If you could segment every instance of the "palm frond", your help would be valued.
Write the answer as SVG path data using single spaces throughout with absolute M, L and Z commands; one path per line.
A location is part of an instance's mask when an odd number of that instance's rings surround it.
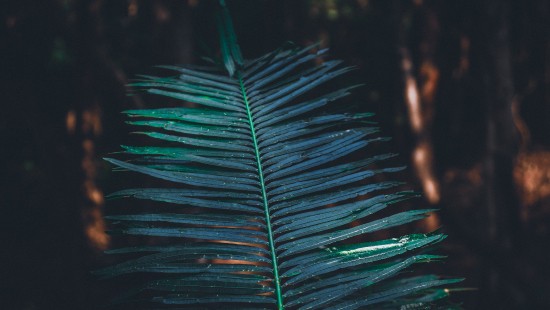
M 392 239 L 350 244 L 349 239 L 359 236 L 369 241 L 368 234 L 421 219 L 431 210 L 413 210 L 382 216 L 380 212 L 393 204 L 418 196 L 412 192 L 395 192 L 400 182 L 378 180 L 378 175 L 401 171 L 402 167 L 378 168 L 381 162 L 396 155 L 388 153 L 350 161 L 371 145 L 388 139 L 375 136 L 378 130 L 370 119 L 371 114 L 325 114 L 326 106 L 349 95 L 354 86 L 331 90 L 330 82 L 353 69 L 333 60 L 312 66 L 312 61 L 325 56 L 327 50 L 319 50 L 317 45 L 281 49 L 254 60 L 243 60 L 227 9 L 222 1 L 222 13 L 218 18 L 222 55 L 226 74 L 215 74 L 216 70 L 193 67 L 162 66 L 180 76 L 174 77 L 141 76 L 132 86 L 150 93 L 196 104 L 194 108 L 183 107 L 125 111 L 133 125 L 143 129 L 140 133 L 158 142 L 151 146 L 123 146 L 124 151 L 132 160 L 105 159 L 117 167 L 171 182 L 171 187 L 125 189 L 112 194 L 109 198 L 129 198 L 147 201 L 152 205 L 139 212 L 106 216 L 113 224 L 113 233 L 162 238 L 161 245 L 133 246 L 107 251 L 111 254 L 132 255 L 132 259 L 95 272 L 105 278 L 140 274 L 134 280 L 146 279 L 118 301 L 146 301 L 142 306 L 226 306 L 258 308 L 349 309 L 372 306 L 380 308 L 408 305 L 427 305 L 447 295 L 441 287 L 458 281 L 429 276 L 402 277 L 400 273 L 417 263 L 439 260 L 440 256 L 422 254 L 418 250 L 436 244 L 446 237 L 441 234 L 415 234 Z

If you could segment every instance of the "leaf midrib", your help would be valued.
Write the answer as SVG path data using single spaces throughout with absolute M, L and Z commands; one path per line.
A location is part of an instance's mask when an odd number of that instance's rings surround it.
M 254 123 L 251 110 L 250 108 L 247 94 L 240 71 L 236 73 L 238 79 L 240 88 L 243 98 L 250 127 L 254 148 L 262 194 L 267 231 L 273 269 L 276 296 L 277 298 L 277 305 L 280 310 L 284 309 L 281 287 L 276 253 L 272 229 L 271 226 L 271 220 L 267 196 L 259 150 Z

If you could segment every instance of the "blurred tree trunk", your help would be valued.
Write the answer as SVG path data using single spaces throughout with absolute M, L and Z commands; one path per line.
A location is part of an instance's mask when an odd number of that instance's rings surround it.
M 480 0 L 481 10 L 479 16 L 478 25 L 480 29 L 480 54 L 482 62 L 483 100 L 487 110 L 486 131 L 486 144 L 485 157 L 483 161 L 483 173 L 487 227 L 487 241 L 502 253 L 506 253 L 518 247 L 517 234 L 520 230 L 519 223 L 519 205 L 513 180 L 513 173 L 514 161 L 518 151 L 518 137 L 516 128 L 513 121 L 512 108 L 514 97 L 513 79 L 509 32 L 511 2 L 504 0 Z M 485 294 L 482 304 L 482 308 L 498 307 L 509 307 L 499 298 L 507 289 L 502 278 L 507 270 L 498 269 L 495 259 L 502 260 L 507 258 L 494 256 L 485 261 L 484 270 L 487 274 Z
M 415 140 L 415 144 L 412 151 L 412 162 L 417 176 L 420 181 L 425 197 L 430 204 L 435 205 L 440 202 L 440 183 L 435 171 L 435 161 L 432 140 L 433 123 L 435 114 L 434 103 L 437 91 L 440 72 L 435 60 L 439 33 L 439 22 L 436 9 L 433 2 L 418 2 L 415 6 L 413 14 L 417 16 L 417 27 L 413 27 L 414 31 L 418 29 L 419 35 L 407 30 L 403 21 L 399 30 L 398 48 L 401 55 L 401 67 L 404 81 L 403 94 L 404 100 L 407 107 L 410 128 Z M 434 231 L 438 226 L 436 215 L 430 218 L 434 222 L 430 225 Z M 410 37 L 416 37 L 415 46 L 409 46 Z
M 487 108 L 487 140 L 485 164 L 487 214 L 488 218 L 488 232 L 489 240 L 496 242 L 498 237 L 500 245 L 508 248 L 512 245 L 514 237 L 509 233 L 518 230 L 518 200 L 515 193 L 512 175 L 514 160 L 519 148 L 517 131 L 513 121 L 512 108 L 514 93 L 509 34 L 510 2 L 501 0 L 486 0 L 482 2 L 483 6 L 480 22 L 486 25 L 482 29 L 482 35 L 483 79 L 485 91 L 483 95 Z

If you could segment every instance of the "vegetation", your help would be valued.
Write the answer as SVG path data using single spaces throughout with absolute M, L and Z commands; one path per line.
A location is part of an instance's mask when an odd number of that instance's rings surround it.
M 550 6 L 550 1 L 474 0 L 450 1 L 426 0 L 231 0 L 228 4 L 242 51 L 251 60 L 283 45 L 288 40 L 305 47 L 320 41 L 319 49 L 330 48 L 330 59 L 341 59 L 355 70 L 309 91 L 305 96 L 313 98 L 345 86 L 346 82 L 365 84 L 326 108 L 325 113 L 374 113 L 384 136 L 392 137 L 389 142 L 375 143 L 345 157 L 352 161 L 392 151 L 400 156 L 375 163 L 367 169 L 407 165 L 405 172 L 383 173 L 363 182 L 398 180 L 408 184 L 388 191 L 411 189 L 422 193 L 421 197 L 397 203 L 372 216 L 376 218 L 412 209 L 438 209 L 425 219 L 349 239 L 345 243 L 382 240 L 411 233 L 442 232 L 449 236 L 432 252 L 448 257 L 441 263 L 413 265 L 416 273 L 429 272 L 465 279 L 459 286 L 477 288 L 469 293 L 453 293 L 451 297 L 467 309 L 550 309 L 549 251 L 544 251 L 550 241 Z M 170 204 L 139 199 L 106 201 L 104 195 L 124 188 L 175 187 L 172 183 L 137 173 L 120 173 L 100 157 L 119 149 L 119 145 L 162 146 L 163 141 L 142 135 L 128 135 L 128 130 L 145 129 L 127 125 L 124 110 L 182 106 L 182 101 L 139 91 L 128 97 L 128 84 L 139 72 L 160 76 L 177 74 L 152 67 L 159 64 L 200 64 L 202 55 L 219 57 L 215 18 L 218 1 L 178 0 L 138 0 L 116 1 L 92 0 L 9 0 L 0 2 L 2 49 L 0 77 L 3 89 L 0 138 L 3 142 L 1 202 L 4 253 L 1 271 L 0 309 L 101 309 L 110 296 L 156 275 L 147 273 L 124 275 L 100 282 L 90 271 L 145 254 L 103 255 L 104 249 L 168 242 L 173 238 L 107 235 L 103 216 L 145 211 L 153 205 L 166 209 Z M 109 155 L 124 161 L 131 156 Z M 368 217 L 345 227 L 362 224 Z
M 245 306 L 255 308 L 352 309 L 372 306 L 378 308 L 424 308 L 433 306 L 448 294 L 446 286 L 461 280 L 440 278 L 433 275 L 402 275 L 415 264 L 443 258 L 420 250 L 444 240 L 444 234 L 412 234 L 384 240 L 371 240 L 370 233 L 409 223 L 424 218 L 431 210 L 391 211 L 393 204 L 415 197 L 417 193 L 394 190 L 401 182 L 379 180 L 379 175 L 401 171 L 402 167 L 379 168 L 381 162 L 395 156 L 390 153 L 365 155 L 372 145 L 388 139 L 376 137 L 378 130 L 369 113 L 342 112 L 346 98 L 355 86 L 340 87 L 336 79 L 353 69 L 336 60 L 325 60 L 327 52 L 316 44 L 304 48 L 288 46 L 252 60 L 243 60 L 228 11 L 222 0 L 222 11 L 217 20 L 221 49 L 221 61 L 208 58 L 209 66 L 161 66 L 177 74 L 167 77 L 145 76 L 130 85 L 149 93 L 174 99 L 180 103 L 177 107 L 131 110 L 125 112 L 131 119 L 130 124 L 146 129 L 140 133 L 152 138 L 150 146 L 123 146 L 129 160 L 105 159 L 117 167 L 169 182 L 159 182 L 160 186 L 128 189 L 111 194 L 111 198 L 129 197 L 145 201 L 141 206 L 111 211 L 112 233 L 158 238 L 154 245 L 129 246 L 107 252 L 129 256 L 125 262 L 96 271 L 102 278 L 123 277 L 133 286 L 114 303 L 132 303 L 134 307 L 230 305 L 239 308 Z M 351 242 L 360 235 L 361 242 Z

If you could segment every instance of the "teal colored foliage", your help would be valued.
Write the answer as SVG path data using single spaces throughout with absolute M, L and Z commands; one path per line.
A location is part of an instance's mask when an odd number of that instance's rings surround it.
M 253 60 L 243 60 L 227 8 L 221 0 L 222 12 L 217 18 L 223 66 L 213 63 L 208 67 L 186 66 L 162 66 L 177 74 L 170 77 L 143 76 L 131 86 L 149 93 L 192 103 L 196 106 L 126 111 L 131 124 L 155 141 L 154 146 L 122 146 L 130 160 L 105 159 L 119 168 L 170 182 L 171 186 L 127 189 L 111 194 L 111 198 L 131 198 L 150 202 L 152 207 L 133 213 L 107 216 L 115 233 L 163 238 L 159 245 L 132 246 L 108 251 L 131 259 L 95 272 L 103 278 L 137 275 L 115 304 L 130 303 L 133 308 L 255 308 L 284 309 L 428 308 L 447 295 L 445 287 L 460 280 L 402 273 L 416 264 L 443 258 L 418 251 L 445 239 L 443 234 L 413 234 L 392 239 L 350 244 L 350 238 L 359 237 L 368 241 L 371 233 L 423 219 L 430 210 L 415 210 L 383 215 L 381 211 L 396 203 L 415 197 L 415 193 L 394 191 L 401 182 L 379 181 L 378 175 L 396 172 L 403 168 L 371 168 L 396 155 L 389 153 L 366 157 L 356 156 L 373 144 L 387 140 L 376 136 L 378 130 L 370 119 L 372 114 L 326 113 L 328 107 L 349 94 L 355 86 L 331 89 L 330 82 L 351 70 L 339 61 L 320 61 L 328 52 L 315 45 L 303 48 L 283 48 Z

